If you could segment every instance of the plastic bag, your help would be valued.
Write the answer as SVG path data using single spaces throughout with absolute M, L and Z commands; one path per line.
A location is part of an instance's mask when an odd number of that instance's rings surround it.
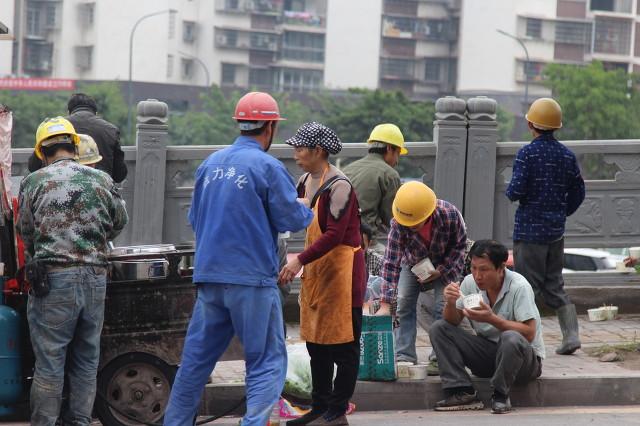
M 288 358 L 287 371 L 284 389 L 284 394 L 293 396 L 293 397 L 305 400 L 311 400 L 312 384 L 310 362 L 310 358 L 304 343 L 289 345 L 287 347 Z

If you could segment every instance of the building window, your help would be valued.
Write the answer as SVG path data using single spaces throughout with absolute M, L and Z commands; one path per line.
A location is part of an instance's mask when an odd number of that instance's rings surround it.
M 632 4 L 633 0 L 591 0 L 590 10 L 595 11 L 604 11 L 622 13 L 627 13 L 627 14 L 632 12 Z
M 50 29 L 56 29 L 57 27 L 57 4 L 53 3 L 46 5 L 45 14 L 46 23 L 46 27 Z
M 183 21 L 183 41 L 186 43 L 192 43 L 195 41 L 196 35 L 196 23 L 191 21 Z
M 271 73 L 268 69 L 257 68 L 249 70 L 249 86 L 253 88 L 270 90 L 271 86 L 272 78 Z
M 555 42 L 570 44 L 591 45 L 591 24 L 579 22 L 565 21 L 557 21 L 555 27 Z
M 224 9 L 226 10 L 230 10 L 234 11 L 239 10 L 239 1 L 237 0 L 224 0 Z
M 441 78 L 441 61 L 437 59 L 427 59 L 425 66 L 425 81 L 434 82 L 440 82 Z
M 546 63 L 542 62 L 528 61 L 530 62 L 522 61 L 518 61 L 517 68 L 517 80 L 522 82 L 526 81 L 535 82 L 542 82 L 543 78 L 543 74 Z
M 27 9 L 27 36 L 35 36 L 40 37 L 42 36 L 42 32 L 40 20 L 40 10 L 37 8 L 29 5 Z
M 181 60 L 182 78 L 186 80 L 190 80 L 193 78 L 194 62 L 192 59 L 182 58 Z
M 173 76 L 174 62 L 174 55 L 170 54 L 168 54 L 167 57 L 167 73 L 166 71 L 167 78 L 171 78 Z
M 399 79 L 407 79 L 411 80 L 415 79 L 415 62 L 409 59 L 381 58 L 381 74 L 382 78 Z
M 285 0 L 284 5 L 284 10 L 288 11 L 301 12 L 305 12 L 306 10 L 305 4 L 305 0 Z
M 228 47 L 237 47 L 238 43 L 238 31 L 234 30 L 222 29 L 215 29 L 214 33 L 215 35 L 215 45 L 219 46 Z
M 630 55 L 631 37 L 631 32 L 632 24 L 630 20 L 604 17 L 596 17 L 595 24 L 595 33 L 594 52 L 598 53 L 624 55 Z
M 273 34 L 259 33 L 250 33 L 250 47 L 253 49 L 265 50 L 269 50 L 273 51 L 277 50 L 277 36 Z
M 283 40 L 282 55 L 283 59 L 324 63 L 325 41 L 324 34 L 320 34 L 301 32 L 292 32 L 288 31 L 284 33 Z
M 76 65 L 79 69 L 84 71 L 92 69 L 92 60 L 93 46 L 79 46 L 75 48 L 76 58 Z
M 322 87 L 323 74 L 322 71 L 286 68 L 277 71 L 275 79 L 276 79 L 276 90 L 279 90 L 291 92 L 305 92 L 317 90 Z
M 232 64 L 222 63 L 222 79 L 221 81 L 222 85 L 235 85 L 236 68 L 236 64 Z
M 25 70 L 39 74 L 37 75 L 45 74 L 51 71 L 52 65 L 52 44 L 48 43 L 37 43 L 27 43 L 25 55 L 26 57 Z
M 168 38 L 170 39 L 174 39 L 176 30 L 176 13 L 169 13 L 169 19 L 168 23 L 169 27 L 168 28 Z
M 526 36 L 536 39 L 541 39 L 542 19 L 527 18 L 526 21 Z
M 80 25 L 85 28 L 92 26 L 94 23 L 95 3 L 87 3 L 81 5 L 80 14 L 79 13 L 80 21 Z
M 404 17 L 385 17 L 383 23 L 383 35 L 388 37 L 411 38 L 422 39 L 436 41 L 448 41 L 449 37 L 448 31 L 449 25 L 448 21 L 429 19 L 429 20 Z

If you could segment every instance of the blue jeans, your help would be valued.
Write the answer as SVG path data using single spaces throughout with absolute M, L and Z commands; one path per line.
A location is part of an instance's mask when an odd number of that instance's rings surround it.
M 399 327 L 394 330 L 396 347 L 396 357 L 398 361 L 417 362 L 416 346 L 417 322 L 417 301 L 420 294 L 420 287 L 416 276 L 411 271 L 409 266 L 403 266 L 400 275 L 398 286 L 398 300 L 397 315 L 399 323 Z M 444 304 L 443 293 L 444 286 L 440 278 L 431 283 L 430 287 L 434 289 L 435 306 L 433 317 L 434 321 L 442 318 L 442 312 Z
M 48 295 L 39 298 L 29 294 L 27 313 L 31 340 L 36 361 L 30 397 L 31 413 L 31 424 L 39 426 L 53 426 L 60 415 L 68 425 L 89 425 L 96 391 L 96 380 L 100 350 L 100 338 L 104 317 L 104 304 L 106 293 L 106 270 L 101 267 L 83 266 L 62 269 L 47 273 L 51 290 Z M 67 376 L 70 391 L 68 408 L 61 414 L 62 394 L 65 372 Z
M 284 337 L 282 310 L 279 291 L 276 287 L 256 287 L 241 285 L 208 283 L 198 285 L 198 293 L 194 309 L 185 340 L 180 368 L 177 373 L 163 423 L 168 426 L 185 426 L 193 424 L 204 387 L 220 356 L 224 353 L 234 334 L 238 336 L 244 348 L 246 376 L 247 411 L 242 421 L 242 426 L 263 426 L 267 423 L 273 406 L 279 399 L 285 381 L 287 366 L 287 355 Z

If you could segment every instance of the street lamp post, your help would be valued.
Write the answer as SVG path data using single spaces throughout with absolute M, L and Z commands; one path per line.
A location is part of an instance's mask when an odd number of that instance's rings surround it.
M 529 75 L 528 70 L 530 62 L 529 52 L 522 38 L 516 36 L 499 29 L 495 30 L 501 34 L 515 40 L 520 44 L 523 49 L 525 53 L 526 60 L 524 69 L 525 79 L 525 90 L 524 97 L 525 109 L 529 107 L 529 100 L 528 96 L 529 84 Z
M 204 71 L 206 80 L 206 86 L 209 87 L 210 85 L 210 74 L 208 69 L 206 65 L 202 60 L 195 56 L 179 51 L 178 52 L 178 53 L 186 57 L 195 61 L 199 64 L 200 64 Z
M 130 33 L 129 42 L 129 58 L 128 81 L 128 103 L 127 126 L 127 134 L 131 136 L 132 124 L 131 112 L 132 106 L 133 98 L 132 89 L 132 69 L 133 47 L 133 41 L 135 32 L 139 24 L 144 20 L 148 18 L 167 13 L 172 14 L 178 11 L 174 9 L 167 9 L 164 10 L 145 15 L 138 19 L 134 25 Z

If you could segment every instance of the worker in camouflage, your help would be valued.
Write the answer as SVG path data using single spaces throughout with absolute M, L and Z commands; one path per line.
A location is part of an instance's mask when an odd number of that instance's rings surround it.
M 72 125 L 63 118 L 59 117 L 42 122 L 36 136 L 36 155 L 43 160 L 45 167 L 26 176 L 20 186 L 18 230 L 23 239 L 28 263 L 42 265 L 49 291 L 46 295 L 30 292 L 27 311 L 31 340 L 36 360 L 30 399 L 32 425 L 55 425 L 60 416 L 63 424 L 89 425 L 96 391 L 96 380 L 106 291 L 107 241 L 117 236 L 126 224 L 128 219 L 124 204 L 110 176 L 104 172 L 76 163 L 75 158 L 79 139 Z M 61 412 L 63 385 L 66 374 L 70 393 L 65 409 Z

